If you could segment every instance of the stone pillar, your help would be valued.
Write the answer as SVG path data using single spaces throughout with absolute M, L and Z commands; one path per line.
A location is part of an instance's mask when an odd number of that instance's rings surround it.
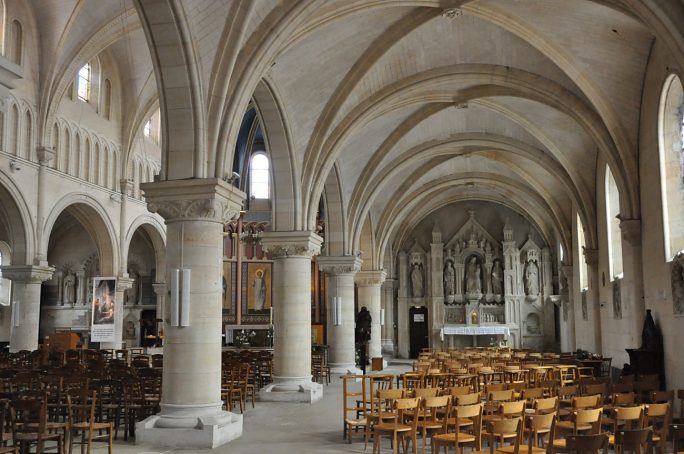
M 279 401 L 312 403 L 321 399 L 323 391 L 322 385 L 312 381 L 311 368 L 311 257 L 320 253 L 322 238 L 315 234 L 307 231 L 293 231 L 289 232 L 264 232 L 261 245 L 271 254 L 273 261 L 273 285 L 274 353 L 273 383 L 260 391 L 260 399 L 266 401 Z
M 166 307 L 167 283 L 155 283 L 152 284 L 156 297 L 156 318 L 166 321 Z
M 371 270 L 369 271 L 361 271 L 357 273 L 355 279 L 358 290 L 358 304 L 359 308 L 365 306 L 370 313 L 372 321 L 371 328 L 371 339 L 369 345 L 369 358 L 382 357 L 381 341 L 382 335 L 380 321 L 381 297 L 381 286 L 385 279 L 386 275 L 385 270 Z
M 397 332 L 398 354 L 399 358 L 408 358 L 410 345 L 409 332 L 409 308 L 410 304 L 408 295 L 409 291 L 408 278 L 408 256 L 404 251 L 400 251 L 398 255 L 398 274 L 399 278 L 398 299 L 397 324 L 398 328 Z
M 181 327 L 165 324 L 163 385 L 161 400 L 161 412 L 137 424 L 136 441 L 157 446 L 171 446 L 189 449 L 213 448 L 240 436 L 242 432 L 242 416 L 223 411 L 221 396 L 222 268 L 223 224 L 238 217 L 244 196 L 242 192 L 220 179 L 208 178 L 166 181 L 142 184 L 149 210 L 162 216 L 167 225 L 167 283 L 175 269 L 187 269 L 191 270 L 190 283 L 189 326 Z
M 100 347 L 104 349 L 118 349 L 122 348 L 123 325 L 124 307 L 124 291 L 132 286 L 133 280 L 129 278 L 127 274 L 124 276 L 117 278 L 114 306 L 114 326 L 115 340 L 112 342 L 101 342 Z
M 564 284 L 560 290 L 561 296 L 561 317 L 566 322 L 565 339 L 561 338 L 561 349 L 564 351 L 573 351 L 576 349 L 575 334 L 575 319 L 573 305 L 573 296 L 572 289 L 574 288 L 573 283 L 573 266 L 563 265 L 561 271 L 564 278 L 560 281 Z
M 590 249 L 584 248 L 583 252 L 585 261 L 587 266 L 587 281 L 588 286 L 587 293 L 587 310 L 591 315 L 594 325 L 594 341 L 595 351 L 599 353 L 602 345 L 601 332 L 601 319 L 599 299 L 599 274 L 598 270 L 599 256 L 599 249 Z
M 119 269 L 119 275 L 124 276 L 128 276 L 128 256 L 125 252 L 126 244 L 126 236 L 129 224 L 127 214 L 129 194 L 131 194 L 133 190 L 133 181 L 126 179 L 121 179 L 119 183 L 120 183 L 121 200 L 120 205 L 120 236 L 119 240 L 120 254 L 121 259 Z
M 12 296 L 11 300 L 12 308 L 10 343 L 10 352 L 16 352 L 22 350 L 36 350 L 38 346 L 40 314 L 41 283 L 51 278 L 55 268 L 44 266 L 29 266 L 10 266 L 2 267 L 3 277 L 12 281 Z
M 326 274 L 327 336 L 330 366 L 333 373 L 345 374 L 349 371 L 353 373 L 360 373 L 355 364 L 355 322 L 354 299 L 354 277 L 361 267 L 362 260 L 354 256 L 333 257 L 329 256 L 322 256 L 317 259 L 320 270 Z M 341 298 L 341 319 L 339 325 L 334 325 L 334 305 L 332 300 L 337 297 Z
M 44 226 L 46 209 L 45 204 L 45 194 L 46 190 L 45 186 L 46 170 L 49 166 L 50 161 L 52 161 L 56 154 L 55 150 L 51 148 L 40 145 L 37 149 L 37 154 L 39 165 L 38 173 L 37 190 L 36 223 L 41 232 Z M 44 235 L 37 235 L 36 260 L 39 266 L 48 266 L 46 253 L 47 249 L 47 245 L 43 244 L 44 239 Z
M 622 240 L 623 265 L 624 277 L 621 292 L 623 318 L 631 317 L 632 332 L 641 333 L 645 317 L 645 305 L 643 287 L 643 267 L 641 233 L 641 219 L 626 219 L 620 218 L 620 225 Z M 626 347 L 638 348 L 641 343 L 641 338 L 638 334 L 634 336 L 634 344 Z
M 394 312 L 395 306 L 394 291 L 397 283 L 396 279 L 386 279 L 381 286 L 382 294 L 382 307 L 385 313 L 384 324 L 382 327 L 382 333 L 381 346 L 382 352 L 391 356 L 395 356 L 394 329 Z
M 430 274 L 430 305 L 428 314 L 429 324 L 429 338 L 430 346 L 434 348 L 439 348 L 442 342 L 440 332 L 444 325 L 445 316 L 444 295 L 444 245 L 442 242 L 441 232 L 435 227 L 432 232 L 432 241 L 430 247 L 429 261 L 431 273 Z
M 56 279 L 57 283 L 57 300 L 56 305 L 58 306 L 62 306 L 64 305 L 63 296 L 63 288 L 64 284 L 63 279 L 63 272 L 61 271 L 57 271 L 53 274 Z

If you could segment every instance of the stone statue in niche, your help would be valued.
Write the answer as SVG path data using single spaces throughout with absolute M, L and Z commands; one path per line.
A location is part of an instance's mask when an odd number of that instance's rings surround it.
M 444 272 L 444 296 L 453 296 L 455 291 L 455 271 L 453 266 L 452 261 L 448 260 Z
M 471 256 L 468 262 L 465 279 L 466 281 L 466 294 L 481 294 L 481 268 L 477 260 L 477 256 Z
M 141 277 L 136 270 L 132 269 L 129 272 L 129 276 L 133 281 L 130 288 L 125 290 L 125 302 L 128 304 L 137 304 L 139 300 L 140 293 L 140 289 L 142 282 Z
M 674 315 L 680 315 L 684 314 L 684 252 L 680 252 L 673 258 L 671 270 L 671 280 L 673 304 Z
M 69 271 L 67 271 L 67 274 L 64 279 L 64 302 L 67 304 L 74 304 L 76 301 L 75 297 L 76 295 L 75 291 L 76 289 L 76 279 L 74 275 Z
M 613 282 L 613 303 L 614 319 L 622 319 L 622 313 L 621 290 L 621 279 L 616 278 Z
M 587 291 L 583 289 L 581 296 L 581 304 L 582 316 L 583 320 L 588 320 L 588 310 L 587 295 Z
M 412 267 L 410 275 L 412 294 L 413 297 L 418 298 L 423 297 L 424 291 L 422 267 L 422 264 L 418 263 L 414 263 Z
M 492 294 L 497 295 L 503 295 L 503 270 L 501 265 L 501 261 L 497 259 L 494 262 L 492 269 L 491 276 L 492 290 Z
M 527 264 L 525 272 L 525 288 L 527 296 L 537 296 L 539 293 L 539 271 L 536 262 L 531 259 Z

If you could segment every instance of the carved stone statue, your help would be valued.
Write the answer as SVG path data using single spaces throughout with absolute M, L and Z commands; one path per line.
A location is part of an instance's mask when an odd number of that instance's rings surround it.
M 492 294 L 497 295 L 503 295 L 503 271 L 500 260 L 495 260 L 492 269 L 491 276 Z
M 76 278 L 71 272 L 67 272 L 67 274 L 64 279 L 64 302 L 67 304 L 73 304 L 76 302 L 75 298 L 76 282 Z
M 622 319 L 622 315 L 621 292 L 621 279 L 615 279 L 613 283 L 613 301 L 614 319 Z
M 447 265 L 444 272 L 444 292 L 445 296 L 454 295 L 455 289 L 455 271 L 451 261 L 447 261 Z
M 680 314 L 684 314 L 684 252 L 679 252 L 674 258 L 672 262 L 671 273 L 671 281 L 673 301 L 673 306 L 674 314 L 678 315 Z
M 477 294 L 481 293 L 481 270 L 480 266 L 477 261 L 477 257 L 472 256 L 469 260 L 466 271 L 466 294 Z
M 539 277 L 537 264 L 533 261 L 529 261 L 526 268 L 525 273 L 525 288 L 527 296 L 537 296 L 539 293 Z
M 424 293 L 423 279 L 422 268 L 422 264 L 416 263 L 412 265 L 410 276 L 412 293 L 412 296 L 418 298 L 423 297 Z
M 131 287 L 125 290 L 125 302 L 129 304 L 137 304 L 139 297 L 139 289 L 141 282 L 139 274 L 134 270 L 129 270 L 129 276 L 133 281 Z

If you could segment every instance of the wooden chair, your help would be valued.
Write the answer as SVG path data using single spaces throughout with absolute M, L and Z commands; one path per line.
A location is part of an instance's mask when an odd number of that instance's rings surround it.
M 239 367 L 240 373 L 240 386 L 242 387 L 243 399 L 246 408 L 247 399 L 250 399 L 253 409 L 255 406 L 255 397 L 256 391 L 254 382 L 250 380 L 251 366 L 249 363 L 240 363 Z
M 6 454 L 10 453 L 17 454 L 19 453 L 19 447 L 15 445 L 11 446 L 6 445 L 8 442 L 12 442 L 12 438 L 11 427 L 9 427 L 9 431 L 5 432 L 10 422 L 9 413 L 9 402 L 0 399 L 0 454 Z
M 600 432 L 602 413 L 602 409 L 597 409 L 578 410 L 572 413 L 570 421 L 557 421 L 555 425 L 555 435 L 562 431 L 570 431 L 572 435 L 577 435 L 581 432 L 590 432 L 590 434 L 596 434 Z M 566 447 L 566 439 L 560 438 L 555 438 L 549 442 L 561 449 Z
M 647 402 L 651 403 L 669 403 L 671 407 L 674 403 L 675 395 L 674 389 L 669 391 L 652 391 Z
M 653 432 L 651 428 L 642 428 L 644 429 L 626 430 L 620 430 L 615 433 L 615 450 L 616 454 L 620 454 L 626 451 L 630 451 L 636 454 L 641 454 L 645 447 L 652 442 L 652 438 Z
M 519 445 L 522 438 L 522 418 L 514 418 L 510 419 L 505 419 L 489 421 L 486 430 L 482 435 L 488 438 L 489 451 L 473 451 L 468 454 L 494 454 L 494 452 L 508 452 L 515 454 L 519 454 Z M 512 440 L 512 444 L 508 446 L 500 446 L 508 440 Z
M 392 439 L 393 454 L 398 454 L 398 442 L 402 442 L 403 452 L 407 452 L 407 441 L 411 442 L 414 454 L 417 454 L 417 441 L 416 436 L 417 430 L 418 416 L 421 400 L 420 398 L 403 398 L 395 400 L 394 409 L 397 415 L 397 422 L 380 422 L 374 426 L 374 441 L 373 452 L 379 454 L 382 435 L 390 435 Z M 405 416 L 411 416 L 410 424 L 403 424 Z M 381 415 L 380 420 L 383 420 Z
M 433 453 L 438 452 L 443 445 L 446 453 L 447 454 L 450 447 L 454 447 L 458 454 L 459 448 L 465 445 L 472 445 L 477 450 L 481 450 L 481 436 L 483 409 L 483 404 L 479 403 L 474 405 L 456 406 L 452 406 L 452 411 L 453 417 L 444 419 L 441 433 L 433 435 L 432 439 Z M 463 432 L 460 428 L 459 424 L 454 424 L 455 432 L 448 432 L 449 420 L 457 421 L 468 419 L 472 421 L 471 427 L 469 432 Z
M 557 446 L 555 443 L 551 448 L 549 454 L 560 453 L 574 453 L 578 454 L 597 453 L 601 450 L 603 454 L 609 454 L 608 434 L 604 433 L 599 434 L 581 435 L 575 435 L 569 436 L 563 446 Z
M 558 397 L 547 397 L 549 398 L 535 399 L 533 402 L 532 407 L 534 414 L 541 414 L 556 413 L 558 410 Z
M 555 431 L 556 413 L 547 413 L 549 414 L 528 415 L 526 419 L 527 422 L 522 431 L 528 435 L 528 454 L 540 454 L 546 451 L 546 448 L 541 448 L 540 438 L 549 434 L 550 439 Z
M 361 427 L 363 430 L 362 434 L 364 438 L 364 450 L 367 447 L 369 432 L 368 418 L 366 416 L 367 407 L 366 382 L 364 375 L 346 374 L 341 377 L 343 385 L 343 438 L 346 438 L 350 445 L 352 441 L 352 432 L 356 431 Z M 356 382 L 360 382 L 360 389 L 352 387 Z
M 47 426 L 47 406 L 45 400 L 31 399 L 16 399 L 12 401 L 10 412 L 12 423 L 12 435 L 15 446 L 19 448 L 21 452 L 29 452 L 31 445 L 36 444 L 36 454 L 42 453 L 45 448 L 45 441 L 56 441 L 58 453 L 62 454 L 64 446 L 64 437 L 62 433 L 49 433 Z
M 674 424 L 670 426 L 670 431 L 672 435 L 673 447 L 673 454 L 679 454 L 684 453 L 684 443 L 681 442 L 684 440 L 684 425 L 680 424 Z
M 458 396 L 462 395 L 469 394 L 471 391 L 469 386 L 452 386 L 454 387 L 450 387 L 445 390 L 445 394 L 452 396 Z
M 521 400 L 522 401 L 503 402 L 500 404 L 498 412 L 494 414 L 490 415 L 483 415 L 483 424 L 486 424 L 487 422 L 502 419 L 523 418 L 524 415 L 526 402 Z
M 644 406 L 636 406 L 634 407 L 618 407 L 614 408 L 611 420 L 612 424 L 611 430 L 613 434 L 610 437 L 609 442 L 610 446 L 615 444 L 615 439 L 614 434 L 621 430 L 634 430 L 644 428 Z
M 91 395 L 86 390 L 71 390 L 67 395 L 68 402 L 69 424 L 70 429 L 69 440 L 69 454 L 72 453 L 73 445 L 80 435 L 81 450 L 83 453 L 83 446 L 87 446 L 87 454 L 91 454 L 92 443 L 95 441 L 103 441 L 108 443 L 108 453 L 112 454 L 113 446 L 113 431 L 111 422 L 96 422 L 97 391 L 92 391 Z
M 444 423 L 444 419 L 448 417 L 451 407 L 451 397 L 450 395 L 435 397 L 426 397 L 423 401 L 423 418 L 419 419 L 417 426 L 417 430 L 421 433 L 422 441 L 422 453 L 425 453 L 428 436 L 433 437 L 434 433 L 442 430 Z
M 644 426 L 653 428 L 652 441 L 653 445 L 660 454 L 666 454 L 667 440 L 669 437 L 669 431 L 671 420 L 671 403 L 654 403 L 645 405 Z
M 513 390 L 503 390 L 501 391 L 492 391 L 487 394 L 487 398 L 486 403 L 484 409 L 484 413 L 489 415 L 493 414 L 499 410 L 499 406 L 501 402 L 508 402 L 513 400 Z

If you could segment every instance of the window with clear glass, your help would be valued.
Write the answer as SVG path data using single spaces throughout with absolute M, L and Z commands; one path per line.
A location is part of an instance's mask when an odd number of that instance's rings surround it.
M 252 156 L 250 167 L 250 195 L 256 199 L 268 199 L 270 191 L 269 178 L 269 158 L 263 153 L 257 153 Z
M 680 251 L 684 250 L 684 194 L 684 90 L 681 81 L 677 75 L 672 74 L 666 81 L 661 94 L 658 123 L 660 173 L 665 261 L 670 261 Z
M 143 132 L 145 137 L 150 137 L 152 132 L 152 120 L 150 119 L 148 119 L 146 123 L 144 125 Z
M 617 278 L 621 278 L 623 275 L 622 242 L 620 224 L 620 220 L 616 217 L 620 214 L 619 191 L 616 182 L 609 167 L 607 165 L 605 178 L 606 202 L 607 226 L 609 257 L 609 268 L 611 281 Z
M 78 99 L 87 102 L 89 99 L 90 94 L 91 72 L 91 65 L 88 63 L 79 70 L 78 74 L 77 91 Z

